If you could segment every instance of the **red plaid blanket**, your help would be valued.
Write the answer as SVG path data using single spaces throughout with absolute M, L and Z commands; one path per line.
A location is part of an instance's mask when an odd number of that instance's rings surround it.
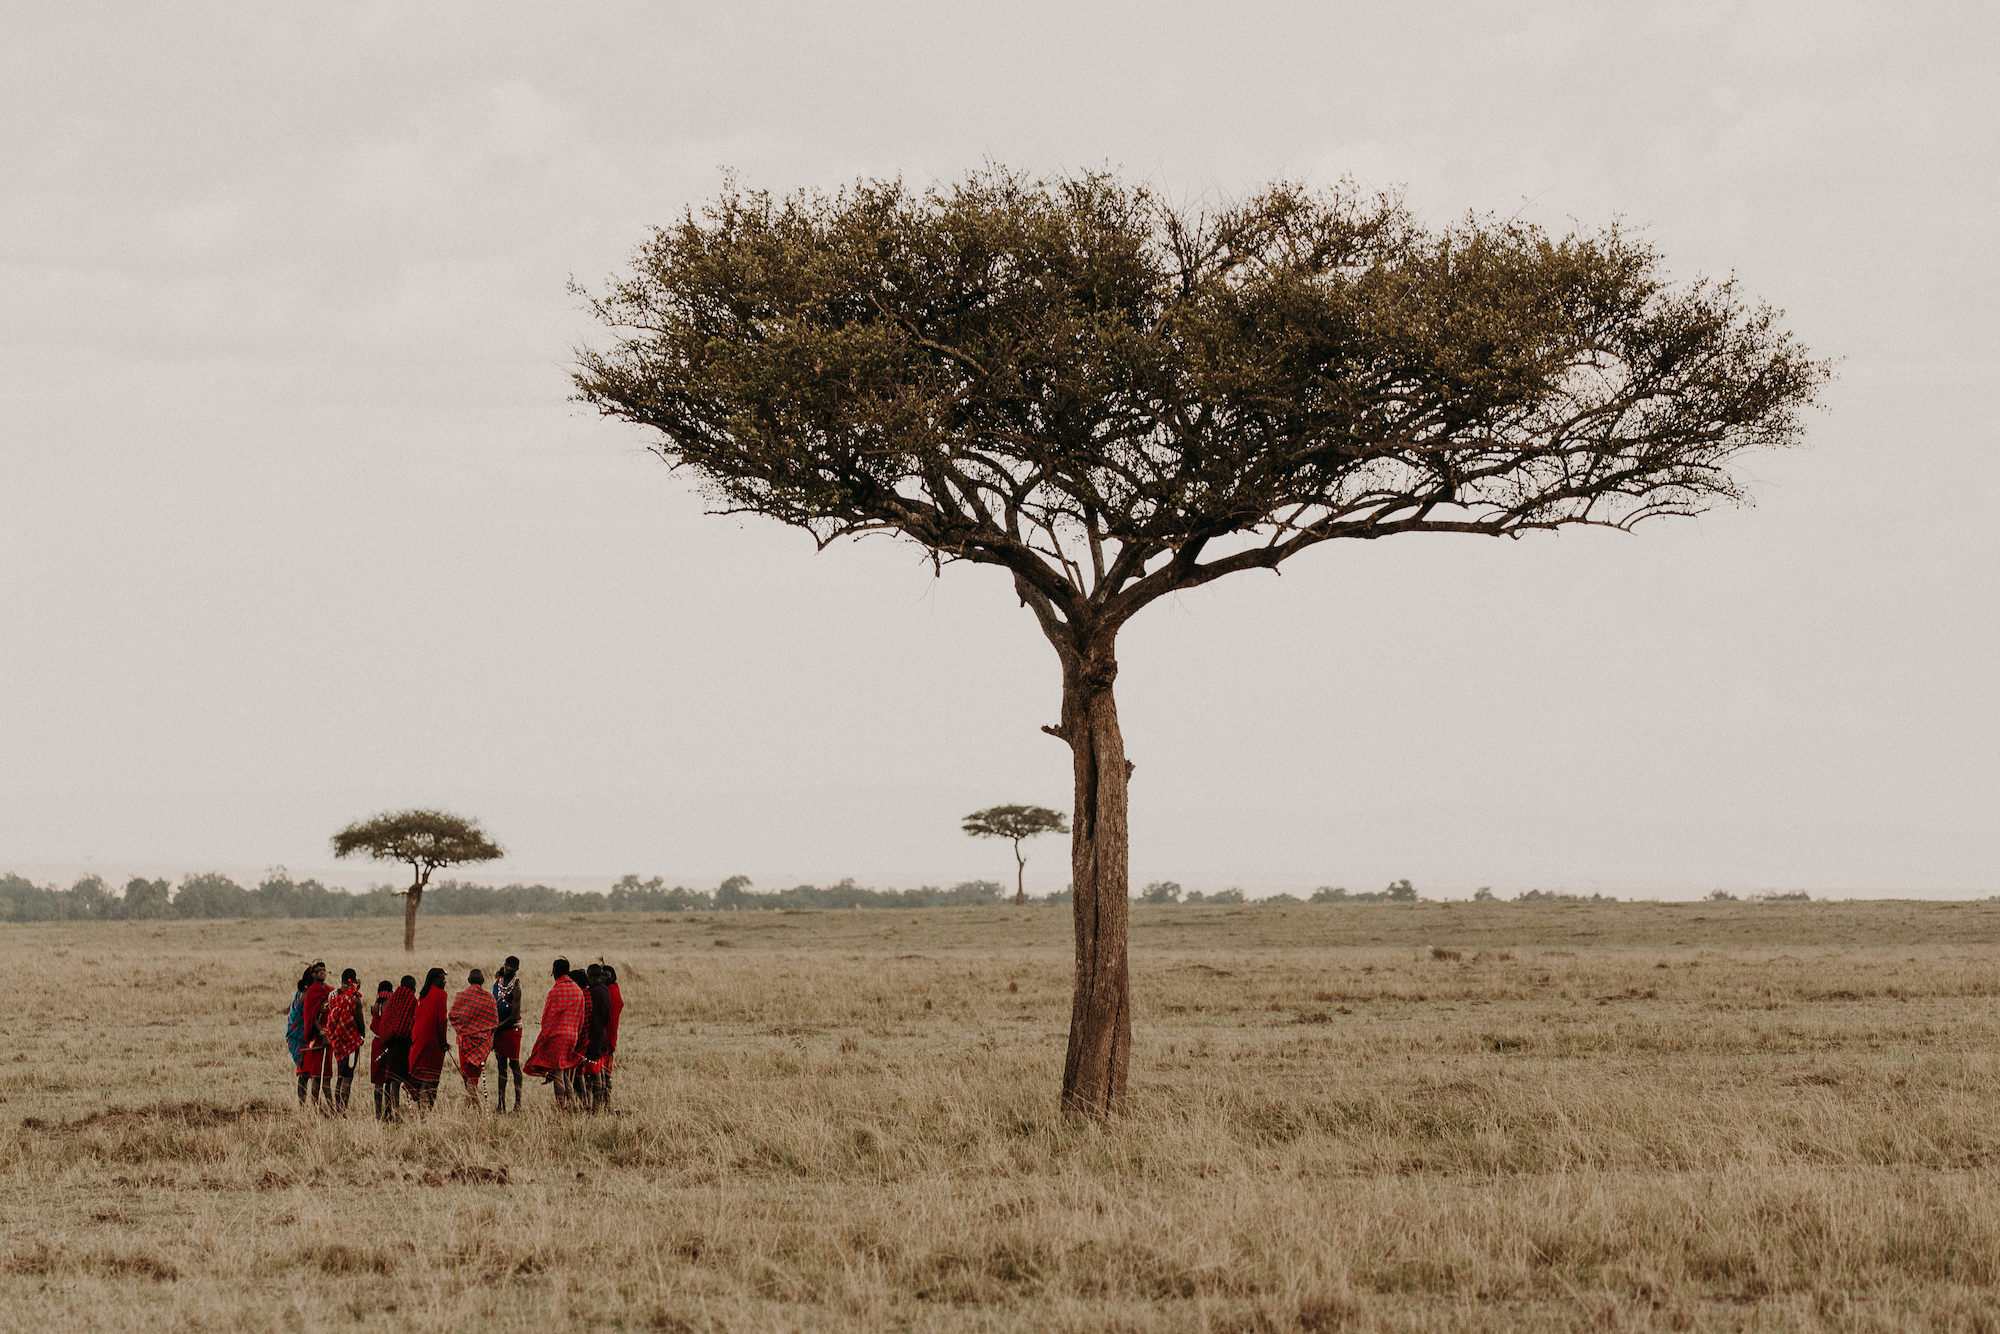
M 385 1038 L 408 1037 L 411 1032 L 415 1014 L 417 999 L 414 991 L 406 987 L 399 987 L 390 997 L 376 1021 L 375 1033 Z
M 498 1008 L 491 995 L 480 986 L 468 986 L 453 999 L 448 1019 L 456 1035 L 461 1062 L 467 1066 L 478 1066 L 486 1060 L 492 1049 L 493 1037 L 498 1021 Z
M 522 1068 L 525 1074 L 549 1075 L 573 1068 L 581 1061 L 578 1044 L 588 1009 L 587 995 L 573 982 L 565 977 L 555 981 L 546 999 L 539 1032 L 529 1060 Z
M 329 999 L 325 1027 L 328 1040 L 337 1058 L 344 1060 L 358 1051 L 363 1039 L 361 1024 L 361 1003 L 358 986 L 350 983 Z

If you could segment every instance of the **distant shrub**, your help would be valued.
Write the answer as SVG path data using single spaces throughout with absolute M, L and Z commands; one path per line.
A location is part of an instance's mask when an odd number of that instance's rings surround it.
M 1262 898 L 1256 901 L 1263 904 L 1294 904 L 1303 902 L 1298 896 L 1285 892 L 1279 892 Z
M 1788 892 L 1770 892 L 1752 896 L 1755 902 L 1811 902 L 1811 895 L 1805 891 L 1790 891 Z
M 1341 902 L 1417 902 L 1419 897 L 1412 883 L 1406 878 L 1392 882 L 1383 891 L 1350 893 L 1343 887 L 1320 887 L 1313 892 L 1308 901 L 1316 903 Z
M 1209 896 L 1207 901 L 1213 903 L 1239 904 L 1245 902 L 1245 895 L 1241 889 L 1232 887 L 1214 893 Z
M 1738 901 L 1737 896 L 1722 889 L 1717 889 L 1706 896 L 1706 901 L 1719 902 L 1733 902 Z
M 1146 885 L 1139 896 L 1141 902 L 1152 904 L 1170 904 L 1178 901 L 1183 891 L 1178 883 L 1170 881 L 1156 881 Z
M 1537 889 L 1531 889 L 1516 896 L 1513 902 L 1615 903 L 1619 901 L 1616 897 L 1594 893 L 1587 896 L 1556 891 L 1544 891 Z
M 1482 902 L 1496 901 L 1497 897 L 1493 892 L 1490 887 L 1482 886 L 1473 895 L 1473 901 Z

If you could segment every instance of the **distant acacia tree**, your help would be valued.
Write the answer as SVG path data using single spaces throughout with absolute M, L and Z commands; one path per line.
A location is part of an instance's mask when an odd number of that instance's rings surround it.
M 1025 860 L 1021 850 L 1022 840 L 1046 833 L 1070 833 L 1065 815 L 1051 809 L 1034 805 L 1001 805 L 975 812 L 963 818 L 962 829 L 969 836 L 989 838 L 997 837 L 1011 840 L 1017 863 L 1017 891 L 1014 903 L 1017 907 L 1025 904 L 1024 875 Z
M 713 906 L 719 910 L 740 910 L 751 906 L 750 890 L 753 883 L 750 877 L 738 874 L 728 877 L 718 885 L 713 897 Z
M 414 809 L 378 815 L 349 825 L 331 839 L 336 858 L 360 854 L 376 860 L 398 862 L 411 866 L 413 879 L 405 893 L 405 950 L 413 953 L 416 921 L 420 901 L 434 871 L 442 867 L 484 862 L 505 856 L 503 850 L 483 832 L 477 821 L 432 809 Z
M 1140 895 L 1140 901 L 1150 904 L 1172 904 L 1179 902 L 1182 892 L 1182 886 L 1176 882 L 1168 881 L 1152 882 L 1145 886 Z
M 1132 1039 L 1127 951 L 1129 765 L 1114 701 L 1119 631 L 1161 598 L 1241 572 L 1268 570 L 1326 541 L 1427 533 L 1508 536 L 1578 524 L 1624 529 L 1657 515 L 1690 515 L 1743 495 L 1730 465 L 1744 450 L 1794 443 L 1828 369 L 1799 349 L 1768 308 L 1742 305 L 1729 282 L 1669 286 L 1655 251 L 1615 227 L 1556 238 L 1525 222 L 1477 219 L 1427 231 L 1393 197 L 1280 183 L 1202 214 L 1173 206 L 1147 188 L 1101 172 L 1037 181 L 995 167 L 920 194 L 892 181 L 782 198 L 730 188 L 705 209 L 655 231 L 592 306 L 616 341 L 580 354 L 576 394 L 605 414 L 646 427 L 661 459 L 694 473 L 717 511 L 760 513 L 809 531 L 819 543 L 872 532 L 900 533 L 945 560 L 999 566 L 1054 648 L 1062 673 L 1061 722 L 1046 729 L 1072 749 L 1075 975 L 1063 1107 L 1100 1118 L 1123 1107 Z

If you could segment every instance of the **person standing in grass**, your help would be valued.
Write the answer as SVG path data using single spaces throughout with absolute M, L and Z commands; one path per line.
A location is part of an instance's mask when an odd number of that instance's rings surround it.
M 568 979 L 582 991 L 584 1000 L 582 1016 L 578 1026 L 574 1052 L 576 1062 L 571 1074 L 571 1087 L 575 1110 L 591 1110 L 593 1105 L 592 1094 L 593 1081 L 590 1074 L 588 1052 L 591 1009 L 590 986 L 586 969 L 572 967 Z
M 476 968 L 468 974 L 468 985 L 453 999 L 448 1018 L 457 1040 L 460 1073 L 465 1085 L 469 1104 L 476 1110 L 484 1110 L 478 1091 L 485 1061 L 491 1050 L 498 1019 L 497 1008 L 493 999 L 484 988 L 485 979 L 482 971 Z M 503 1085 L 506 1073 L 503 1065 L 500 1074 Z
M 524 1070 L 529 1075 L 537 1075 L 553 1085 L 558 1109 L 569 1110 L 574 1106 L 573 1092 L 574 1072 L 580 1061 L 577 1048 L 588 1007 L 588 997 L 572 979 L 567 958 L 557 958 L 552 965 L 553 983 L 545 1000 L 540 1030 Z
M 584 1066 L 589 1110 L 595 1112 L 608 1108 L 607 1063 L 610 1051 L 609 1037 L 611 1010 L 610 990 L 601 964 L 590 964 L 586 970 L 586 986 L 590 1001 L 590 1010 L 586 1023 L 585 1062 Z
M 600 1077 L 600 1085 L 605 1107 L 610 1103 L 612 1069 L 618 1042 L 620 1018 L 622 1014 L 623 1002 L 615 968 L 600 961 L 609 999 L 608 1049 L 603 1059 Z
M 520 1056 L 521 1028 L 520 1024 L 521 994 L 518 978 L 519 958 L 510 955 L 496 972 L 491 990 L 497 1013 L 497 1025 L 494 1036 L 498 1089 L 497 1111 L 506 1111 L 507 1077 L 511 1066 L 514 1085 L 516 1111 L 520 1108 L 523 1077 Z
M 297 980 L 294 997 L 288 1013 L 285 1040 L 292 1068 L 296 1071 L 302 1061 L 305 1038 L 303 1019 L 303 1002 L 304 992 L 310 984 L 311 970 L 309 966 Z
M 384 1119 L 396 1119 L 400 1114 L 401 1090 L 410 1083 L 410 1053 L 417 1002 L 414 976 L 405 975 L 382 1009 L 376 1028 L 384 1043 L 384 1069 L 387 1094 L 384 1112 Z
M 331 1055 L 335 1063 L 336 1091 L 327 1110 L 345 1115 L 349 1104 L 355 1069 L 355 1058 L 362 1042 L 363 1024 L 356 969 L 348 968 L 342 972 L 340 989 L 327 1000 L 324 1009 L 323 1028 Z
M 386 979 L 379 982 L 376 998 L 370 1012 L 370 1025 L 373 1036 L 371 1040 L 371 1084 L 373 1088 L 375 1113 L 379 1120 L 388 1120 L 388 1090 L 390 1085 L 385 1056 L 385 1039 L 382 1029 L 382 1017 L 394 989 L 393 984 Z
M 299 1064 L 296 1068 L 298 1101 L 301 1108 L 307 1104 L 309 1088 L 311 1102 L 317 1111 L 320 1107 L 329 1072 L 323 1009 L 332 989 L 324 981 L 325 963 L 315 961 L 306 971 L 307 986 L 301 996 L 301 1020 L 304 1037 Z
M 446 974 L 441 967 L 428 970 L 423 988 L 419 994 L 413 1023 L 409 1058 L 410 1076 L 416 1104 L 420 1111 L 427 1111 L 434 1106 L 446 1052 L 450 1047 L 447 1017 Z

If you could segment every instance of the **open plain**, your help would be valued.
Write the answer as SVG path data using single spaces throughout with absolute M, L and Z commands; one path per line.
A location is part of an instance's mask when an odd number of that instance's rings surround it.
M 1135 906 L 1131 931 L 1136 1013 L 1131 1116 L 1109 1127 L 1067 1125 L 1055 1112 L 1072 960 L 1066 908 L 426 919 L 407 963 L 393 921 L 114 922 L 0 927 L 0 1306 L 12 1328 L 199 1330 L 819 1329 L 1233 1331 L 1580 1329 L 2000 1329 L 2000 903 L 1856 903 Z M 327 1121 L 295 1111 L 281 1034 L 293 976 L 312 957 L 376 980 L 443 963 L 454 984 L 510 952 L 524 958 L 530 1042 L 551 955 L 616 962 L 626 999 L 613 1117 L 557 1118 L 537 1083 L 520 1118 L 470 1114 L 447 1095 L 428 1122 L 378 1126 L 359 1088 L 355 1120 Z

